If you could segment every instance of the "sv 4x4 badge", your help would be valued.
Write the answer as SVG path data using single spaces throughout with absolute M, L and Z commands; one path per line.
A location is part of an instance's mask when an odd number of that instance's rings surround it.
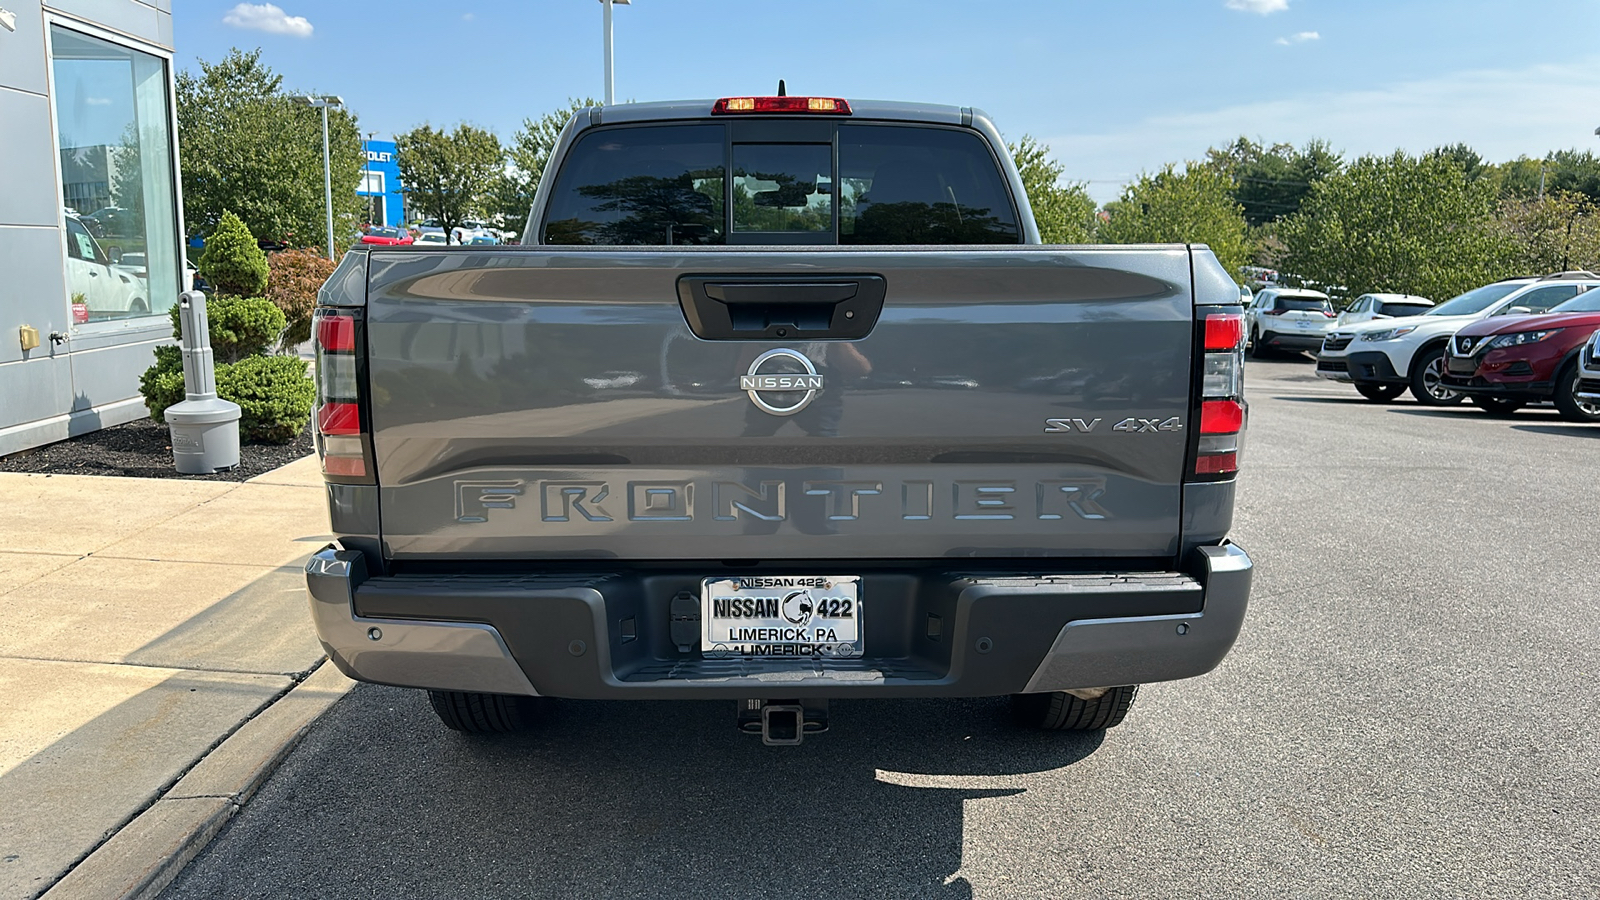
M 1135 417 L 1127 417 L 1110 426 L 1112 431 L 1126 433 L 1138 433 L 1183 432 L 1182 418 L 1172 417 L 1164 419 Z M 1044 429 L 1045 433 L 1092 432 L 1104 420 L 1100 418 L 1089 419 L 1075 418 L 1048 418 Z

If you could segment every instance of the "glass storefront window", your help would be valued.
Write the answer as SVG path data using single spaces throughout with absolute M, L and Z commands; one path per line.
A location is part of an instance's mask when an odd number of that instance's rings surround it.
M 52 25 L 52 64 L 67 247 L 65 266 L 74 319 L 78 323 L 166 313 L 176 303 L 180 280 L 168 78 L 164 59 Z

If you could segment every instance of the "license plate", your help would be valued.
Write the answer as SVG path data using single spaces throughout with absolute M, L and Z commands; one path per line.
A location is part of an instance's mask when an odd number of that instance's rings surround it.
M 1301 321 L 1297 323 L 1297 324 L 1300 329 L 1304 330 L 1308 330 L 1312 328 L 1313 323 L 1306 321 Z
M 710 658 L 753 657 L 853 658 L 863 655 L 859 576 L 846 576 L 754 576 L 705 579 L 702 583 L 702 654 Z

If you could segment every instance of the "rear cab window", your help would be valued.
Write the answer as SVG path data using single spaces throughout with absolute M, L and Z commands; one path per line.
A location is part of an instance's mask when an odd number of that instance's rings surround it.
M 583 133 L 568 152 L 555 181 L 540 229 L 541 243 L 555 245 L 885 244 L 893 245 L 1022 243 L 1023 237 L 1016 209 L 995 155 L 981 136 L 967 129 L 929 125 L 754 118 L 735 122 L 603 126 Z

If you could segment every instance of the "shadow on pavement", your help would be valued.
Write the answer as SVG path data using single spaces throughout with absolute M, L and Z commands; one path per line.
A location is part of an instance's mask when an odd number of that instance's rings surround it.
M 1509 423 L 1522 419 L 1537 421 L 1559 420 L 1559 413 L 1552 409 L 1523 409 L 1507 415 L 1490 415 L 1466 403 L 1449 407 L 1427 407 L 1416 405 L 1409 408 L 1391 408 L 1389 412 L 1417 416 L 1465 419 L 1475 419 L 1487 422 Z
M 1595 438 L 1600 438 L 1600 427 L 1588 425 L 1546 425 L 1519 424 L 1511 426 L 1516 430 L 1532 433 Z
M 362 685 L 323 719 L 251 804 L 165 894 L 164 898 L 321 896 L 494 897 L 556 896 L 653 897 L 873 896 L 967 898 L 972 886 L 961 876 L 964 801 L 1022 793 L 1019 775 L 1068 767 L 1099 748 L 1103 734 L 1041 733 L 1012 725 L 1006 700 L 835 702 L 831 731 L 791 748 L 773 748 L 735 730 L 733 702 L 561 702 L 536 735 L 484 740 L 450 734 L 433 718 L 422 692 Z
M 1303 403 L 1327 404 L 1351 406 L 1365 406 L 1380 407 L 1386 405 L 1383 403 L 1369 401 L 1357 395 L 1348 397 L 1315 397 L 1296 395 L 1272 395 L 1272 399 Z
M 1437 418 L 1463 419 L 1474 418 L 1485 422 L 1504 421 L 1490 416 L 1470 406 L 1440 407 L 1427 407 L 1419 405 L 1413 405 L 1408 408 L 1390 408 L 1386 410 L 1391 413 L 1414 416 Z

